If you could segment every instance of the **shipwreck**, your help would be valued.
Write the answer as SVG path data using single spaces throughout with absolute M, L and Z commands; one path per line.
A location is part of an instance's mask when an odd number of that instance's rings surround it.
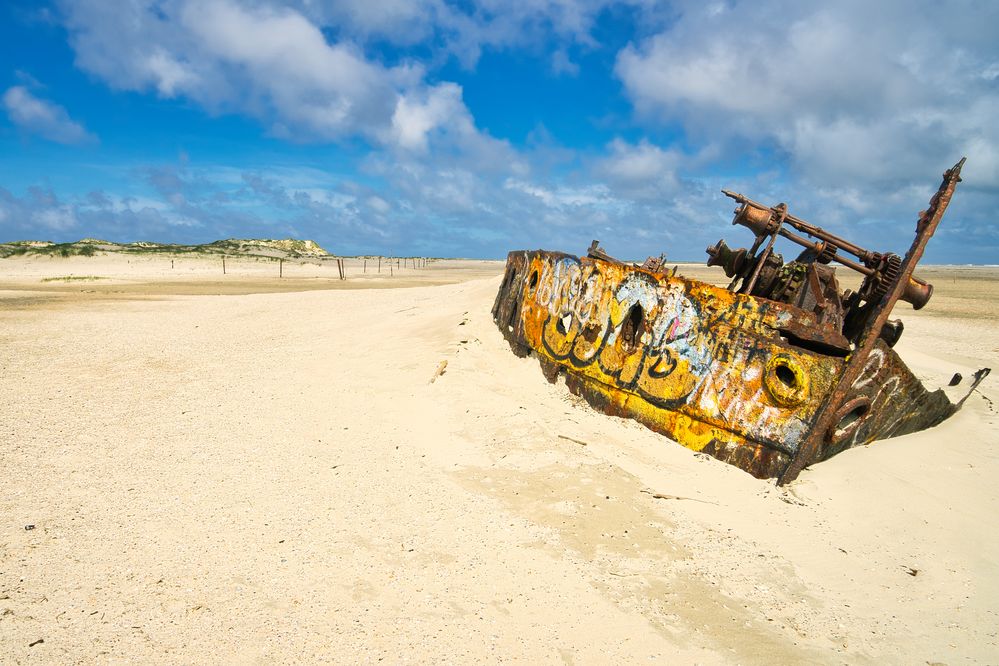
M 704 452 L 762 478 L 777 477 L 780 484 L 793 480 L 806 467 L 851 447 L 932 427 L 955 413 L 990 370 L 984 367 L 969 378 L 962 398 L 954 404 L 942 389 L 928 391 L 892 348 L 902 334 L 902 321 L 889 319 L 898 300 L 920 309 L 930 300 L 934 287 L 913 274 L 959 183 L 964 159 L 944 174 L 942 185 L 917 220 L 914 241 L 905 256 L 867 250 L 789 213 L 785 204 L 768 206 L 723 189 L 738 204 L 733 223 L 749 229 L 755 238 L 750 249 L 731 249 L 722 241 L 707 249 L 709 266 L 718 266 L 731 281 L 726 288 L 687 278 L 665 268 L 663 256 L 640 265 L 618 261 L 601 250 L 596 240 L 585 257 L 544 250 L 510 252 L 492 314 L 516 354 L 536 356 L 549 382 L 563 375 L 568 388 L 608 414 L 633 418 L 691 449 Z M 858 272 L 864 278 L 858 290 L 840 290 L 835 265 Z M 803 248 L 794 260 L 785 262 L 773 249 L 779 236 Z

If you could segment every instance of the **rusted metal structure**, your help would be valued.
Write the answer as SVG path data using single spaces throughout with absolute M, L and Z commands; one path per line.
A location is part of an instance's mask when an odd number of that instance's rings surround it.
M 563 373 L 568 388 L 608 414 L 631 417 L 695 450 L 705 452 L 761 478 L 777 477 L 782 484 L 794 479 L 804 467 L 850 447 L 931 427 L 953 414 L 990 370 L 976 372 L 963 399 L 953 404 L 942 390 L 928 391 L 892 349 L 902 332 L 902 322 L 888 318 L 899 299 L 919 310 L 931 298 L 933 287 L 912 274 L 959 181 L 964 159 L 945 173 L 942 184 L 917 222 L 915 240 L 905 256 L 868 251 L 790 214 L 785 205 L 765 206 L 736 193 L 724 192 L 739 203 L 733 223 L 751 229 L 755 238 L 751 248 L 732 250 L 722 241 L 707 249 L 709 266 L 720 266 L 732 281 L 725 289 L 665 271 L 663 257 L 651 258 L 639 266 L 610 258 L 595 241 L 584 258 L 551 251 L 512 251 L 508 256 L 505 275 L 493 308 L 493 318 L 518 355 L 535 354 L 550 382 Z M 865 276 L 858 291 L 840 291 L 833 262 Z M 778 236 L 804 247 L 799 257 L 786 263 L 772 250 Z

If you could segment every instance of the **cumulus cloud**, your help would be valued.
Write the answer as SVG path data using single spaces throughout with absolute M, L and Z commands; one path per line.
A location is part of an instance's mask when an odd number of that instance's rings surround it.
M 557 50 L 552 56 L 551 61 L 551 69 L 554 74 L 559 75 L 577 76 L 580 70 L 579 65 L 572 61 L 565 48 Z
M 63 232 L 73 229 L 78 223 L 73 207 L 62 201 L 52 189 L 34 186 L 29 188 L 24 196 L 18 197 L 0 186 L 0 226 L 20 234 L 37 233 L 41 232 L 47 234 Z
M 397 144 L 404 148 L 415 150 L 426 150 L 428 134 L 436 128 L 441 127 L 452 118 L 460 118 L 466 122 L 466 127 L 471 127 L 471 121 L 461 100 L 461 88 L 454 84 L 443 84 L 425 90 L 417 97 L 400 97 L 393 112 L 391 132 Z
M 325 219 L 384 247 L 408 234 L 458 250 L 463 243 L 481 254 L 491 254 L 485 243 L 538 242 L 547 223 L 589 236 L 588 228 L 607 229 L 626 204 L 608 195 L 608 186 L 585 177 L 575 184 L 538 176 L 532 156 L 478 129 L 456 83 L 431 81 L 424 67 L 405 57 L 389 64 L 364 53 L 368 40 L 384 40 L 397 45 L 433 42 L 468 65 L 484 47 L 529 46 L 553 35 L 558 46 L 553 62 L 566 74 L 577 67 L 567 58 L 567 45 L 592 45 L 591 30 L 609 2 L 551 0 L 511 3 L 483 0 L 465 5 L 434 1 L 371 3 L 306 3 L 281 6 L 267 2 L 148 0 L 109 9 L 106 3 L 85 0 L 64 5 L 65 21 L 79 66 L 117 88 L 190 99 L 211 112 L 239 112 L 259 118 L 274 135 L 300 140 L 349 140 L 359 136 L 377 149 L 361 160 L 360 168 L 381 184 L 377 191 L 353 191 L 344 182 L 326 190 L 277 181 L 271 173 L 248 173 L 211 196 L 195 182 L 192 170 L 148 168 L 140 176 L 176 216 L 222 225 L 236 206 L 266 205 L 283 220 L 298 219 L 307 229 Z M 635 149 L 653 151 L 647 143 Z
M 472 67 L 484 48 L 537 47 L 552 37 L 556 45 L 551 57 L 553 72 L 575 74 L 579 67 L 567 57 L 569 44 L 594 45 L 591 33 L 598 17 L 611 4 L 645 6 L 650 0 L 615 2 L 608 0 L 536 0 L 514 3 L 484 0 L 459 5 L 438 0 L 343 1 L 335 3 L 216 0 L 140 0 L 122 5 L 91 0 L 63 3 L 64 18 L 78 66 L 121 90 L 155 90 L 160 96 L 189 98 L 212 113 L 240 112 L 255 116 L 267 125 L 274 135 L 297 140 L 341 140 L 359 137 L 375 144 L 424 151 L 431 134 L 444 134 L 458 120 L 469 118 L 457 83 L 428 83 L 424 62 L 431 65 L 452 55 Z M 376 58 L 365 54 L 364 47 L 373 42 L 432 49 L 431 56 L 401 57 L 387 64 L 380 48 Z M 464 138 L 474 140 L 464 129 Z
M 25 86 L 13 86 L 5 91 L 2 97 L 4 107 L 11 122 L 24 131 L 58 143 L 69 144 L 80 144 L 94 141 L 97 139 L 79 123 L 71 119 L 68 113 L 63 107 L 37 97 Z
M 565 50 L 568 45 L 595 46 L 594 28 L 601 14 L 611 8 L 632 7 L 652 16 L 661 10 L 655 0 L 476 0 L 458 3 L 441 0 L 384 0 L 380 2 L 365 0 L 343 0 L 331 3 L 319 3 L 303 0 L 298 5 L 301 11 L 315 20 L 358 42 L 386 41 L 400 47 L 430 43 L 437 44 L 446 56 L 456 58 L 467 67 L 474 67 L 484 49 L 528 48 L 537 49 L 539 44 L 554 42 L 553 69 L 556 73 L 574 73 L 576 67 L 567 57 Z
M 960 252 L 956 229 L 972 230 L 981 256 L 995 251 L 999 234 L 988 214 L 999 205 L 999 128 L 996 124 L 999 47 L 993 37 L 999 6 L 887 2 L 871 6 L 852 1 L 829 6 L 778 0 L 718 3 L 590 0 L 409 0 L 316 2 L 312 0 L 137 0 L 126 4 L 67 0 L 61 13 L 80 68 L 116 89 L 143 91 L 190 102 L 210 112 L 254 116 L 271 135 L 293 140 L 362 143 L 361 157 L 342 174 L 216 167 L 209 172 L 184 165 L 150 167 L 134 174 L 146 198 L 107 194 L 112 207 L 81 199 L 59 202 L 78 220 L 97 220 L 125 235 L 129 224 L 167 237 L 178 224 L 189 224 L 207 240 L 234 233 L 309 235 L 339 251 L 420 251 L 493 256 L 515 246 L 583 250 L 591 238 L 602 238 L 611 252 L 634 258 L 665 251 L 680 258 L 694 258 L 726 228 L 731 205 L 716 191 L 724 185 L 769 202 L 788 200 L 795 212 L 855 238 L 857 224 L 878 249 L 901 249 L 882 242 L 909 236 L 915 213 L 924 206 L 941 170 L 967 153 L 967 177 L 934 246 Z M 471 69 L 484 50 L 521 49 L 554 74 L 591 76 L 570 58 L 595 47 L 598 21 L 624 4 L 641 15 L 634 42 L 617 56 L 615 71 L 637 113 L 618 138 L 597 147 L 566 147 L 551 137 L 517 147 L 478 128 L 458 84 L 440 79 L 441 64 L 453 58 Z M 44 204 L 22 196 L 21 218 Z
M 262 3 L 244 4 L 231 0 L 153 2 L 148 0 L 120 6 L 99 2 L 68 3 L 65 7 L 66 23 L 79 66 L 117 88 L 133 90 L 154 90 L 163 97 L 187 97 L 212 112 L 242 112 L 256 117 L 268 125 L 274 134 L 298 140 L 344 140 L 359 136 L 376 145 L 423 150 L 431 133 L 449 127 L 456 117 L 468 115 L 456 84 L 428 85 L 421 67 L 406 63 L 389 67 L 369 58 L 350 40 L 329 41 L 320 26 L 296 10 Z
M 630 144 L 620 139 L 615 139 L 608 147 L 608 154 L 595 163 L 595 173 L 614 185 L 618 191 L 628 197 L 639 199 L 661 199 L 679 192 L 682 186 L 677 171 L 683 166 L 690 167 L 692 160 L 674 148 L 664 149 L 643 139 L 638 144 Z
M 430 38 L 441 24 L 453 24 L 457 13 L 440 0 L 384 0 L 380 2 L 371 2 L 367 0 L 346 0 L 330 3 L 317 3 L 306 0 L 299 4 L 300 9 L 318 23 L 339 27 L 342 32 L 360 41 L 375 39 L 386 39 L 397 45 L 410 45 L 422 42 Z
M 686 2 L 678 21 L 668 29 L 621 52 L 615 68 L 642 117 L 669 122 L 680 120 L 691 134 L 705 141 L 737 137 L 770 144 L 790 158 L 792 167 L 818 182 L 842 183 L 868 179 L 883 185 L 925 177 L 925 164 L 933 174 L 965 153 L 969 158 L 968 181 L 993 182 L 999 179 L 993 147 L 999 143 L 999 131 L 993 119 L 999 108 L 999 92 L 989 78 L 999 58 L 994 26 L 999 24 L 999 5 L 964 2 L 904 2 L 815 4 L 773 0 L 763 3 L 737 3 L 720 7 Z

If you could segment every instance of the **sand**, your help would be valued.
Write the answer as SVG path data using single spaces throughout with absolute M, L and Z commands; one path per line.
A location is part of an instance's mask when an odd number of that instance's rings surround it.
M 489 318 L 502 263 L 448 262 L 372 275 L 352 261 L 345 283 L 331 267 L 286 265 L 280 280 L 272 263 L 235 262 L 224 277 L 215 260 L 95 258 L 0 260 L 0 642 L 6 662 L 332 662 L 727 663 L 999 663 L 999 591 L 997 379 L 989 378 L 958 415 L 934 429 L 847 452 L 806 471 L 786 490 L 683 448 L 631 421 L 603 416 L 543 378 L 535 360 L 515 358 Z M 898 349 L 917 374 L 933 387 L 984 365 L 999 368 L 999 269 L 936 268 L 920 271 L 938 287 L 932 302 L 920 313 L 899 308 L 907 327 Z M 41 281 L 70 275 L 107 278 Z

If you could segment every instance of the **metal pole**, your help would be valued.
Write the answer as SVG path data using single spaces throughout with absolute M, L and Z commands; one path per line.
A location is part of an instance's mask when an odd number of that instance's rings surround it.
M 779 486 L 794 480 L 805 466 L 815 461 L 830 430 L 837 425 L 833 421 L 838 410 L 863 372 L 869 357 L 879 339 L 880 333 L 894 306 L 909 283 L 914 269 L 921 257 L 930 238 L 934 233 L 950 201 L 955 188 L 960 179 L 960 172 L 966 158 L 962 158 L 954 167 L 944 173 L 940 188 L 931 200 L 928 209 L 921 214 L 916 227 L 916 236 L 900 267 L 900 273 L 889 291 L 882 297 L 861 331 L 856 348 L 848 358 L 847 363 L 835 387 L 828 395 L 818 412 L 811 431 L 788 466 L 779 478 Z

